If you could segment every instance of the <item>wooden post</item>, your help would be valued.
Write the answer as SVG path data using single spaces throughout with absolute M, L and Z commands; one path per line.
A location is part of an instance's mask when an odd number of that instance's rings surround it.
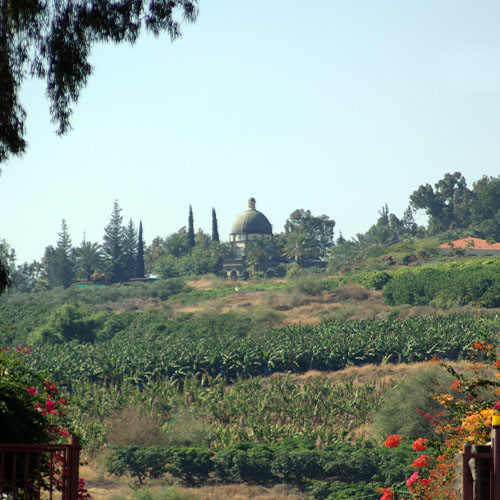
M 490 445 L 472 445 L 472 457 L 469 461 L 469 466 L 471 470 L 473 482 L 473 500 L 493 500 L 492 485 L 492 453 Z
M 500 500 L 500 425 L 493 425 L 491 433 L 491 444 L 493 465 L 492 468 L 493 472 L 492 485 L 492 491 L 491 500 Z M 500 423 L 496 421 L 498 419 L 494 419 L 494 424 Z
M 470 442 L 467 441 L 464 445 L 462 456 L 462 500 L 472 500 L 473 487 L 473 483 L 471 471 L 469 465 L 469 461 L 471 457 L 471 451 L 472 447 Z
M 81 446 L 78 437 L 73 436 L 69 453 L 69 461 L 68 470 L 69 476 L 68 480 L 69 486 L 69 493 L 68 500 L 78 500 L 79 476 L 79 458 Z

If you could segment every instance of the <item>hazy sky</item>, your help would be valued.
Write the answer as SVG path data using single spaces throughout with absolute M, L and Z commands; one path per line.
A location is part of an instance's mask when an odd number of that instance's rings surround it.
M 125 219 L 142 220 L 147 244 L 156 236 L 166 236 L 187 223 L 189 203 L 193 207 L 195 227 L 211 232 L 211 207 L 216 207 L 221 237 L 226 240 L 233 220 L 246 208 L 248 197 L 255 196 L 258 209 L 267 215 L 276 233 L 281 231 L 288 215 L 296 208 L 310 209 L 315 215 L 326 214 L 337 222 L 336 233 L 351 237 L 370 228 L 384 202 L 401 217 L 412 193 L 421 183 L 435 183 L 447 172 L 462 171 L 470 185 L 484 175 L 500 175 L 500 1 L 440 0 L 310 0 L 306 1 L 281 0 L 200 0 L 200 16 L 195 24 L 184 27 L 183 37 L 172 44 L 168 37 L 143 36 L 135 46 L 97 46 L 91 55 L 94 73 L 74 110 L 73 131 L 59 139 L 49 117 L 43 82 L 27 81 L 21 99 L 28 113 L 28 153 L 3 165 L 0 180 L 0 235 L 17 251 L 18 263 L 41 259 L 46 245 L 55 244 L 62 219 L 66 219 L 75 246 L 79 244 L 85 231 L 88 240 L 101 242 L 115 199 L 119 200 Z

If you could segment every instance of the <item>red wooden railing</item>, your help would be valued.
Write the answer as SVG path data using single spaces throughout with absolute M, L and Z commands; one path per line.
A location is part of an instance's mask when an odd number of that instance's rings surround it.
M 500 500 L 500 426 L 494 425 L 491 432 L 491 443 L 486 445 L 474 446 L 467 442 L 464 446 L 462 457 L 462 500 Z
M 79 459 L 81 447 L 78 438 L 73 437 L 71 444 L 20 444 L 14 443 L 0 444 L 0 499 L 6 495 L 13 500 L 38 500 L 42 498 L 68 500 L 78 500 L 79 476 Z

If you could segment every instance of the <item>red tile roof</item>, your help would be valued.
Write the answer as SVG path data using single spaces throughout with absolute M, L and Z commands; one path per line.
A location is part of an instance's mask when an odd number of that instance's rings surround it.
M 468 238 L 464 238 L 453 241 L 451 244 L 453 248 L 462 249 L 489 250 L 500 250 L 500 243 L 488 244 L 484 239 L 469 237 Z M 450 249 L 449 243 L 443 243 L 438 247 L 444 249 Z

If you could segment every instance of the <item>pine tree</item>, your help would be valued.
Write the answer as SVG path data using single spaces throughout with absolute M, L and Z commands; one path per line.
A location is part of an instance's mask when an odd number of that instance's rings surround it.
M 140 278 L 144 278 L 145 274 L 144 251 L 143 232 L 142 221 L 140 221 L 139 226 L 138 241 L 137 245 L 136 266 L 136 277 Z
M 55 286 L 62 286 L 66 288 L 70 286 L 75 276 L 75 265 L 74 250 L 72 247 L 71 240 L 66 222 L 63 218 L 61 225 L 61 230 L 58 234 L 58 240 L 55 248 L 51 246 L 46 248 L 43 263 L 46 278 L 50 285 Z
M 414 236 L 417 231 L 418 227 L 413 215 L 413 211 L 411 206 L 408 206 L 404 213 L 402 220 L 401 219 L 403 233 L 408 236 Z
M 123 248 L 124 230 L 122 223 L 121 208 L 120 208 L 117 200 L 115 200 L 112 213 L 108 225 L 104 228 L 103 249 L 107 264 L 108 269 L 112 276 L 112 280 L 116 282 L 123 281 L 127 278 L 125 270 L 125 265 L 123 255 Z
M 136 277 L 136 270 L 137 248 L 137 231 L 133 222 L 131 218 L 124 230 L 123 243 L 123 259 L 127 278 L 131 278 Z
M 218 224 L 216 214 L 215 208 L 212 208 L 212 240 L 218 242 L 219 240 Z
M 187 238 L 188 248 L 190 249 L 194 248 L 195 244 L 194 225 L 192 208 L 190 204 L 189 208 L 188 227 Z

